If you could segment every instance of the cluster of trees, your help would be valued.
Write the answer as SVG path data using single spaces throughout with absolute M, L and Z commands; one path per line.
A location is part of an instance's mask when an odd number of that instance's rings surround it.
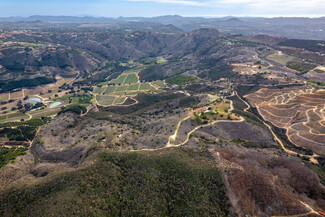
M 195 82 L 197 80 L 196 78 L 192 76 L 177 75 L 166 79 L 166 83 L 170 84 L 171 85 L 176 85 L 174 84 L 182 86 L 183 85 Z
M 230 216 L 229 205 L 226 191 L 221 174 L 211 161 L 202 155 L 181 150 L 177 151 L 152 153 L 149 155 L 133 153 L 99 153 L 97 162 L 93 166 L 70 173 L 61 174 L 38 185 L 21 189 L 13 189 L 2 193 L 0 201 L 0 214 L 35 216 L 42 215 L 64 215 L 69 216 L 73 215 L 90 216 L 226 216 Z M 60 199 L 64 195 L 65 200 Z
M 278 45 L 281 46 L 292 47 L 299 48 L 303 48 L 303 49 L 315 52 L 320 52 L 325 53 L 325 47 L 323 46 L 325 43 L 325 41 L 310 40 L 292 39 L 288 39 L 284 41 L 279 43 Z
M 9 139 L 9 141 L 24 141 L 33 140 L 36 132 L 36 128 L 38 127 L 30 126 L 19 126 L 16 128 L 7 128 L 7 127 L 0 130 L 0 137 L 5 137 Z
M 73 105 L 69 105 L 65 107 L 61 107 L 61 111 L 57 113 L 59 114 L 57 115 L 68 112 L 73 112 L 77 114 L 82 114 L 87 112 L 87 111 L 86 107 L 85 107 L 81 105 L 71 104 Z
M 303 74 L 308 72 L 313 69 L 318 65 L 316 64 L 315 63 L 310 61 L 306 61 L 302 62 L 292 61 L 293 62 L 288 62 L 286 66 L 289 68 L 293 69 L 297 71 L 298 71 Z
M 25 113 L 33 109 L 44 107 L 46 106 L 41 102 L 38 102 L 34 105 L 30 103 L 25 103 L 24 105 L 20 99 L 17 103 L 16 107 L 11 108 L 14 110 L 18 109 L 20 113 Z
M 139 72 L 140 81 L 141 80 L 149 81 L 156 80 L 163 80 L 164 78 L 163 70 L 163 66 L 161 65 L 155 65 L 148 67 Z
M 17 156 L 21 155 L 25 155 L 27 150 L 26 148 L 18 147 L 7 148 L 5 147 L 0 147 L 0 168 L 4 166 L 8 163 L 10 162 L 14 162 Z
M 56 79 L 54 78 L 42 77 L 38 77 L 33 79 L 28 79 L 14 80 L 7 82 L 1 82 L 0 85 L 0 92 L 6 92 L 21 88 L 28 87 L 34 87 L 42 85 L 51 83 L 56 82 Z

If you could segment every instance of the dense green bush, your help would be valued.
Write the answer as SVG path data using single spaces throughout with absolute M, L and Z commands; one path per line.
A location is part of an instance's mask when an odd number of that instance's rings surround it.
M 62 111 L 58 112 L 58 114 L 60 114 L 68 112 L 73 112 L 79 114 L 86 113 L 87 111 L 86 107 L 85 107 L 81 105 L 73 104 L 74 105 L 69 105 L 65 107 Z
M 25 155 L 26 153 L 27 148 L 18 147 L 8 148 L 4 147 L 0 147 L 0 168 L 4 166 L 8 163 L 15 160 L 17 156 L 21 155 Z
M 286 66 L 289 68 L 293 69 L 300 72 L 301 73 L 306 73 L 311 70 L 315 68 L 317 65 L 315 63 L 311 62 L 288 62 Z
M 164 79 L 163 70 L 163 66 L 161 65 L 155 65 L 148 67 L 139 72 L 139 74 L 140 80 L 151 81 L 158 80 L 162 80 Z

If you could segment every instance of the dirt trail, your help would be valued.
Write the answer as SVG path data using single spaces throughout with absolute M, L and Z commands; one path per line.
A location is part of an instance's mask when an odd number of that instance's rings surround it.
M 247 105 L 247 108 L 244 109 L 245 112 L 252 107 L 244 100 L 240 97 L 236 91 L 235 90 L 235 95 L 243 102 Z
M 185 141 L 179 144 L 175 145 L 170 143 L 170 139 L 166 145 L 166 147 L 179 147 L 185 145 L 188 141 L 190 137 L 190 135 L 196 131 L 197 130 L 206 127 L 211 126 L 217 123 L 239 123 L 244 121 L 246 120 L 242 117 L 240 117 L 240 120 L 217 120 L 205 125 L 201 125 L 196 127 L 187 134 L 187 137 Z M 175 141 L 177 134 L 176 130 L 174 134 L 174 135 L 170 136 L 174 138 Z M 186 119 L 190 118 L 191 117 L 187 117 Z M 181 121 L 179 124 L 180 125 Z M 178 132 L 178 129 L 177 130 Z
M 308 125 L 310 122 L 310 117 L 308 113 L 311 111 L 312 111 L 321 118 L 323 119 L 323 117 L 321 117 L 318 115 L 316 109 L 317 111 L 317 106 L 316 108 L 310 109 L 306 111 L 306 113 L 307 121 L 303 122 L 302 122 L 304 126 L 305 126 L 309 129 L 309 133 L 311 134 L 318 135 L 325 135 L 325 134 L 319 133 L 315 133 L 311 131 L 314 129 L 309 126 Z M 318 121 L 320 125 L 322 124 L 319 122 L 323 121 L 321 120 L 319 121 Z
M 152 85 L 153 89 L 154 87 L 156 91 L 157 90 L 160 88 L 158 87 L 154 84 L 153 83 L 149 83 L 151 87 Z
M 178 133 L 179 127 L 181 126 L 182 122 L 192 117 L 192 113 L 191 115 L 189 115 L 186 117 L 180 120 L 177 126 L 173 135 L 169 136 L 168 141 L 166 145 L 166 147 L 173 147 L 173 145 L 171 145 L 171 141 L 175 141 L 176 139 L 176 137 Z
M 222 158 L 219 152 L 217 152 L 213 155 L 215 156 L 218 163 L 218 168 L 220 168 L 224 170 L 225 169 L 236 169 L 242 171 L 246 170 L 240 165 L 236 163 L 229 161 L 224 158 Z
M 32 119 L 32 115 L 28 113 L 24 113 L 29 116 L 29 119 L 27 120 L 31 120 Z
M 136 83 L 141 83 L 140 80 L 139 76 L 137 72 L 135 72 L 136 78 L 137 76 L 138 82 Z
M 293 215 L 283 216 L 271 216 L 274 217 L 302 217 L 310 215 L 313 215 L 322 216 L 310 206 L 307 204 L 301 201 L 299 202 L 304 205 L 306 208 L 310 210 L 310 211 L 306 213 Z
M 88 107 L 87 105 L 87 111 L 85 113 L 81 113 L 80 116 L 82 117 L 86 115 L 91 109 L 93 105 L 91 103 Z

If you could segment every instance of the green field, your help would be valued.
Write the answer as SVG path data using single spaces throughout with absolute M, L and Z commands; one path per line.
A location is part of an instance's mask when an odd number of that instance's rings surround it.
M 109 86 L 105 89 L 104 94 L 109 94 L 114 92 L 116 88 L 115 86 Z
M 99 94 L 103 92 L 104 91 L 106 87 L 99 87 L 101 88 L 97 88 L 95 91 L 95 93 Z
M 155 90 L 154 86 L 153 88 L 149 83 L 141 83 L 140 91 L 141 90 Z
M 158 86 L 162 88 L 166 87 L 165 83 L 163 82 L 165 81 L 159 80 L 155 81 L 153 83 Z
M 138 83 L 138 79 L 136 75 L 137 74 L 131 73 L 133 74 L 128 74 L 126 80 L 125 78 L 124 84 L 131 84 Z
M 106 106 L 123 103 L 127 96 L 133 96 L 146 91 L 150 91 L 159 92 L 156 88 L 165 87 L 165 82 L 161 80 L 155 81 L 155 86 L 153 86 L 149 83 L 140 83 L 140 82 L 137 76 L 137 72 L 132 71 L 126 71 L 117 78 L 110 81 L 110 84 L 115 84 L 114 86 L 106 85 L 102 86 L 104 87 L 95 88 L 94 94 L 95 93 L 98 104 Z M 160 62 L 166 61 L 162 58 L 156 59 L 161 61 Z
M 104 82 L 99 83 L 99 85 L 105 86 L 106 85 L 111 82 L 107 81 L 104 81 Z
M 128 86 L 117 86 L 115 92 L 123 92 L 127 90 Z
M 115 98 L 117 97 L 113 96 L 98 95 L 96 96 L 97 102 L 101 105 L 108 106 L 113 104 L 115 100 Z
M 121 84 L 123 84 L 124 80 L 126 79 L 127 75 L 123 74 L 124 75 L 120 75 L 117 79 L 113 79 L 110 83 Z
M 116 99 L 114 104 L 119 104 L 123 103 L 126 98 L 127 97 L 120 97 Z
M 267 57 L 267 58 L 274 61 L 281 63 L 284 65 L 288 64 L 286 63 L 293 60 L 295 58 L 291 56 L 283 55 L 272 54 Z
M 36 118 L 46 117 L 54 115 L 58 113 L 61 109 L 60 106 L 59 108 L 51 109 L 45 109 L 41 111 L 36 111 L 38 112 L 33 113 L 33 119 Z
M 29 116 L 25 114 L 17 113 L 12 113 L 14 114 L 2 115 L 0 117 L 0 121 L 20 121 L 21 119 L 25 119 L 25 120 L 29 118 Z
M 140 93 L 144 93 L 141 91 L 135 91 L 133 92 L 129 92 L 124 95 L 129 96 L 131 96 L 136 95 Z
M 129 85 L 127 89 L 128 91 L 137 90 L 139 89 L 139 85 L 140 85 L 138 82 L 137 84 L 133 84 Z
M 79 102 L 79 98 L 77 97 L 72 97 L 71 99 L 71 103 L 74 104 L 78 104 Z

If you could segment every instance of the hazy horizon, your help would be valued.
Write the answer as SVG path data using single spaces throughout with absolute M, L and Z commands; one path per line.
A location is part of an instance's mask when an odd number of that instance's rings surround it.
M 195 15 L 191 16 L 191 15 L 186 16 L 177 14 L 167 14 L 155 16 L 110 16 L 101 16 L 89 14 L 71 15 L 64 15 L 66 14 L 58 15 L 54 15 L 42 14 L 44 15 L 36 14 L 31 14 L 33 15 L 19 16 L 20 15 L 14 16 L 0 16 L 2 18 L 27 18 L 31 17 L 40 16 L 47 17 L 45 16 L 56 17 L 78 17 L 83 18 L 87 17 L 98 18 L 106 18 L 110 19 L 127 18 L 137 17 L 142 18 L 151 18 L 169 16 L 178 16 L 188 18 L 192 18 L 190 17 L 197 18 L 206 18 L 206 19 L 231 17 L 242 18 L 317 18 L 324 18 L 325 16 L 325 15 L 321 16 L 251 16 L 223 15 L 217 16 L 219 15 L 205 15 L 199 16 L 201 15 Z
M 120 16 L 125 17 L 152 17 L 168 15 L 178 15 L 186 17 L 223 17 L 227 16 L 244 17 L 323 17 L 325 9 L 325 2 L 320 0 L 311 0 L 307 2 L 303 0 L 289 0 L 285 2 L 278 0 L 267 0 L 263 1 L 255 0 L 119 0 L 94 0 L 91 2 L 84 0 L 59 0 L 55 1 L 51 0 L 30 0 L 27 2 L 23 0 L 2 0 L 0 4 L 0 17 L 17 17 L 15 16 L 27 17 L 35 15 L 62 16 L 87 16 L 115 18 Z

